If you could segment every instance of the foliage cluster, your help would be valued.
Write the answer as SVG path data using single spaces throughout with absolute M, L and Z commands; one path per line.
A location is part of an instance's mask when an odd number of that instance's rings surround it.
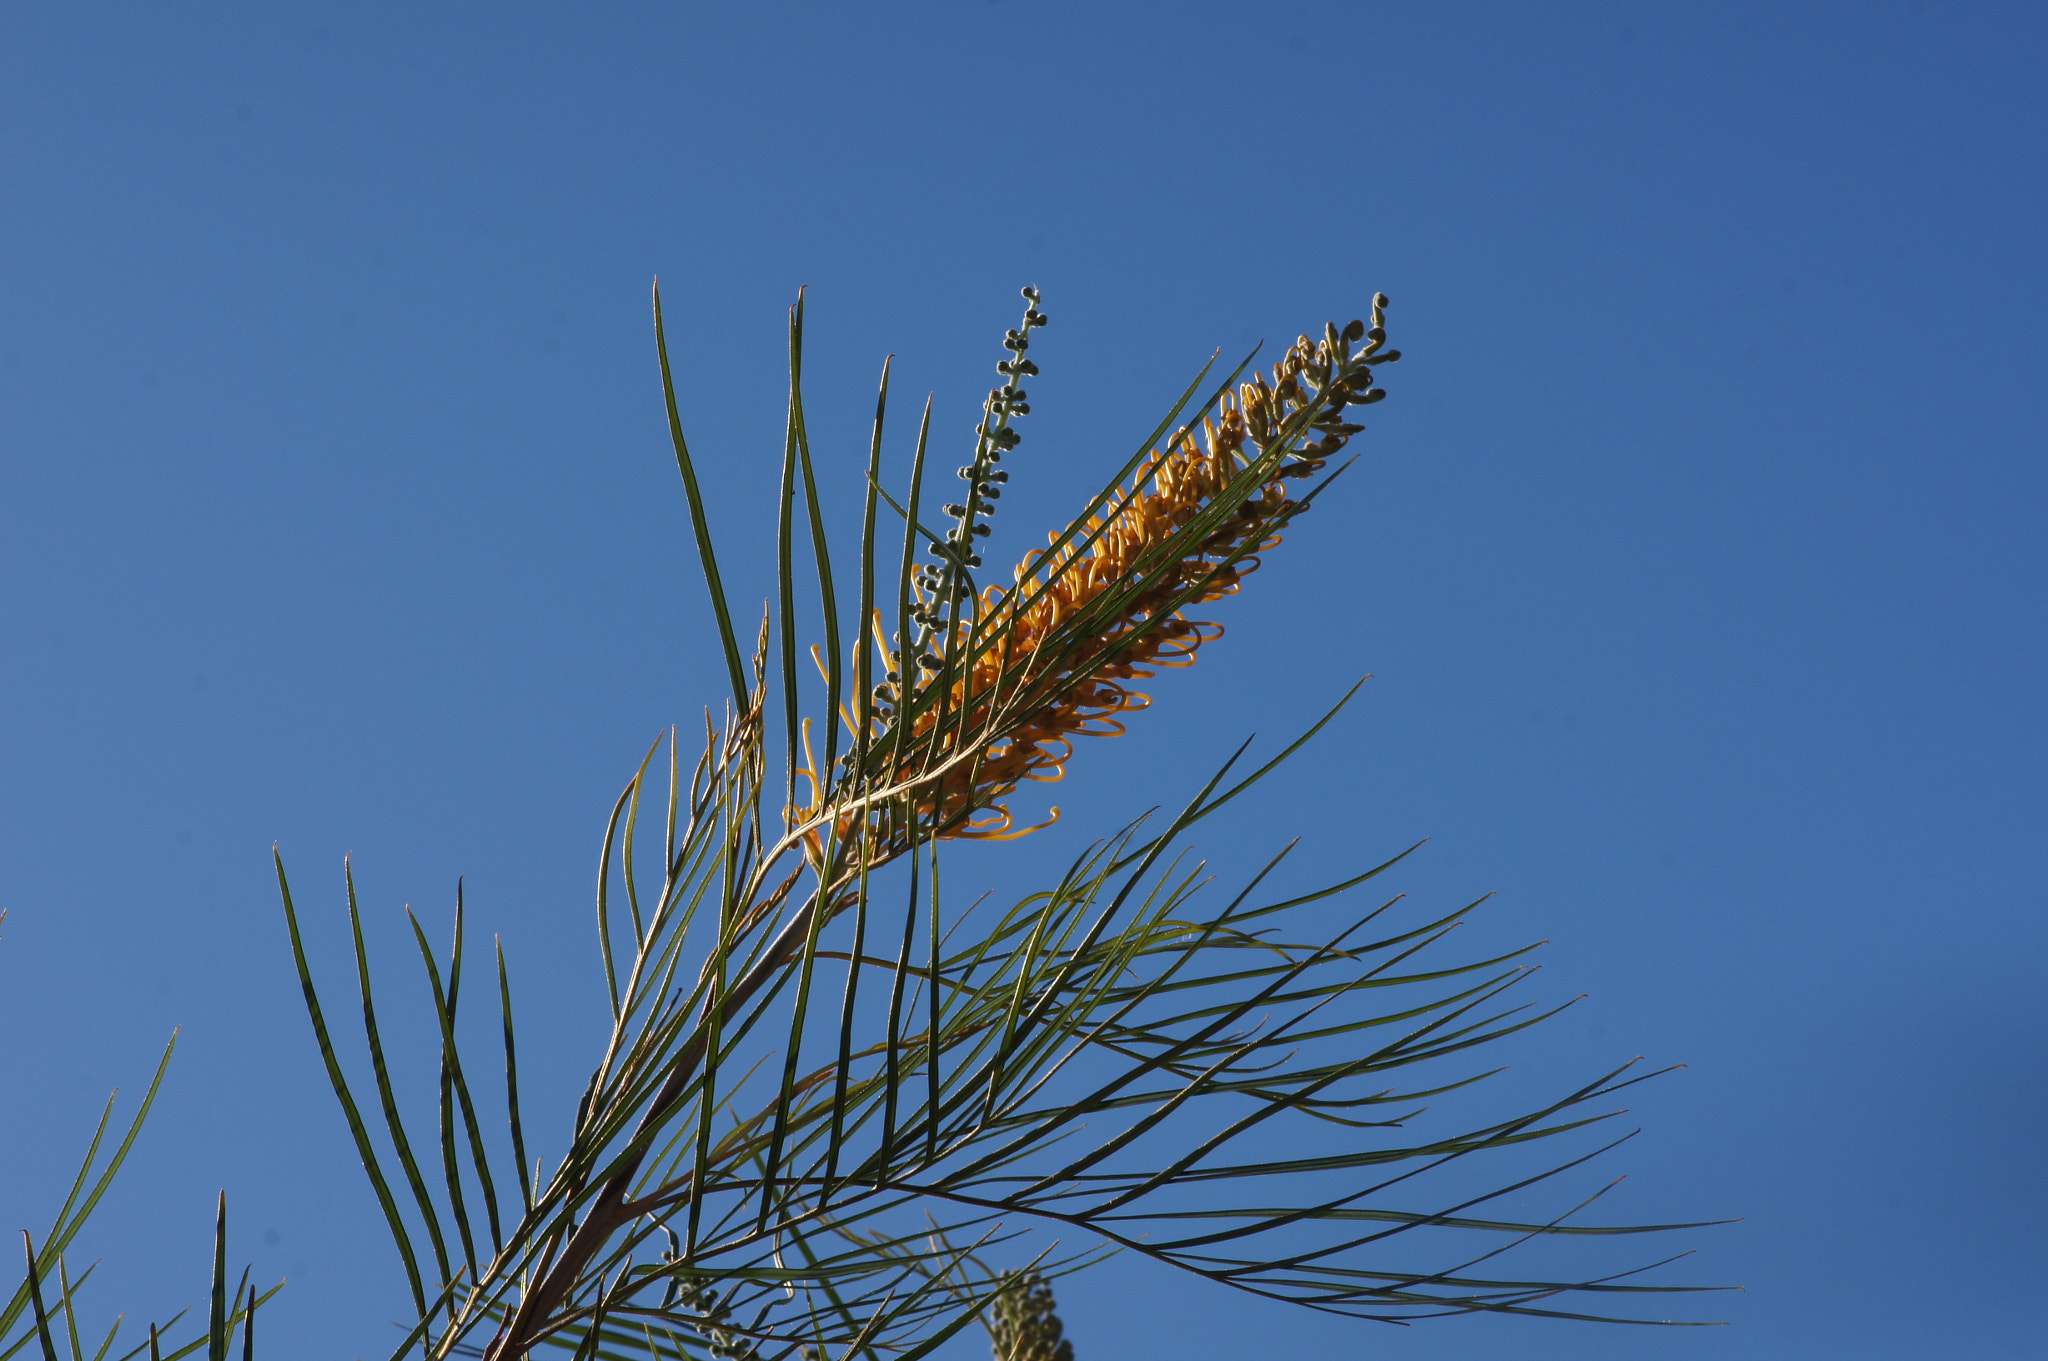
M 1548 1015 L 1503 996 L 1529 972 L 1523 954 L 1448 961 L 1437 946 L 1463 912 L 1415 920 L 1371 899 L 1335 934 L 1307 935 L 1304 908 L 1363 890 L 1400 857 L 1315 891 L 1276 897 L 1266 887 L 1289 847 L 1231 893 L 1216 896 L 1182 840 L 1293 754 L 1337 709 L 1249 774 L 1234 756 L 1174 815 L 1108 831 L 1045 886 L 988 910 L 964 909 L 941 892 L 942 847 L 1022 836 L 1009 804 L 1023 782 L 1059 779 L 1082 736 L 1114 736 L 1148 701 L 1131 683 L 1189 663 L 1222 631 L 1187 612 L 1233 593 L 1340 472 L 1326 467 L 1360 429 L 1348 412 L 1383 398 L 1384 312 L 1298 340 L 1269 371 L 1202 372 L 1080 512 L 1001 582 L 984 571 L 982 548 L 1021 444 L 1041 301 L 1029 287 L 959 475 L 963 488 L 934 515 L 927 399 L 900 502 L 882 484 L 889 367 L 875 403 L 857 562 L 836 571 L 804 414 L 804 303 L 792 307 L 774 594 L 753 647 L 743 649 L 675 396 L 656 292 L 656 341 L 667 414 L 732 696 L 689 751 L 675 731 L 651 748 L 614 806 L 602 842 L 595 910 L 611 1024 L 558 1156 L 529 1159 L 509 972 L 502 945 L 491 960 L 487 1055 L 462 1024 L 466 952 L 461 892 L 446 955 L 411 921 L 438 1025 L 439 1097 L 426 1138 L 393 1089 L 352 874 L 345 885 L 370 1082 L 352 1078 L 320 995 L 282 860 L 276 865 L 288 932 L 318 1049 L 396 1248 L 417 1320 L 394 1354 L 515 1361 L 548 1346 L 576 1357 L 922 1358 L 980 1319 L 1005 1358 L 1070 1358 L 1045 1281 L 1119 1251 L 1320 1311 L 1390 1321 L 1462 1311 L 1605 1318 L 1600 1300 L 1663 1288 L 1617 1278 L 1552 1282 L 1499 1276 L 1483 1266 L 1529 1238 L 1646 1231 L 1488 1217 L 1484 1207 L 1591 1157 L 1583 1149 L 1483 1191 L 1429 1192 L 1432 1174 L 1582 1130 L 1605 1117 L 1592 1105 L 1639 1078 L 1617 1069 L 1539 1105 L 1461 1128 L 1416 1130 L 1430 1101 L 1487 1076 L 1464 1059 Z M 95 1180 L 82 1176 L 0 1325 L 53 1361 L 60 1332 L 81 1361 L 65 1250 L 129 1145 L 123 1142 Z M 224 1202 L 208 1330 L 176 1352 L 222 1361 L 266 1295 L 226 1287 Z M 822 630 L 805 675 L 802 619 L 814 608 Z M 1277 1162 L 1256 1152 L 1284 1140 L 1302 1156 Z M 502 1068 L 502 1091 L 485 1091 L 482 1067 Z

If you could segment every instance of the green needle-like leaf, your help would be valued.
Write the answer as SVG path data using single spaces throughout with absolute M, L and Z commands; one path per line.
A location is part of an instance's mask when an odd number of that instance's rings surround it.
M 519 1103 L 516 1049 L 510 992 L 502 942 L 494 937 L 494 945 L 499 983 L 504 1040 L 508 1122 L 524 1207 L 530 1212 L 534 1203 L 533 1189 L 528 1171 Z
M 411 1240 L 381 1168 L 365 1124 L 339 1064 L 313 982 L 281 857 L 274 849 L 273 855 L 294 959 L 317 1042 L 330 1083 L 343 1110 L 363 1166 L 382 1209 L 405 1269 L 415 1303 L 422 1316 L 426 1313 L 426 1301 Z
M 28 1233 L 25 1229 L 22 1234 L 27 1264 L 25 1287 L 33 1307 L 34 1334 L 39 1342 L 43 1355 L 43 1361 L 58 1361 L 55 1343 L 51 1335 L 41 1289 L 41 1280 L 37 1257 Z
M 681 427 L 663 327 L 658 279 L 653 287 L 653 312 L 658 358 L 670 432 L 678 467 L 685 487 L 693 534 L 700 556 L 725 658 L 730 672 L 735 704 L 744 708 L 747 694 L 744 671 L 710 535 L 709 521 L 705 511 L 694 468 Z
M 207 1341 L 209 1361 L 228 1361 L 230 1340 L 229 1303 L 226 1293 L 226 1196 L 224 1190 L 219 1195 L 215 1230 L 212 1283 Z
M 396 1151 L 428 1233 L 441 1279 L 449 1279 L 451 1272 L 449 1259 L 436 1209 L 412 1151 L 389 1076 L 389 1071 L 376 1017 L 371 976 L 351 865 L 345 861 L 344 874 L 366 1040 L 381 1107 L 389 1136 Z

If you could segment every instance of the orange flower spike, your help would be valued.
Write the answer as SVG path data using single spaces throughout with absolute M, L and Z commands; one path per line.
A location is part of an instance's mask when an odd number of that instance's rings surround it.
M 1225 393 L 1197 431 L 1184 427 L 1140 462 L 1125 493 L 1025 555 L 1014 570 L 1012 589 L 986 588 L 980 596 L 982 622 L 932 644 L 947 651 L 993 636 L 990 625 L 1007 633 L 1002 651 L 986 647 L 951 683 L 954 721 L 945 740 L 987 744 L 971 777 L 949 775 L 920 802 L 927 817 L 967 820 L 940 835 L 973 839 L 1008 839 L 1036 829 L 1012 829 L 1009 810 L 997 801 L 1024 779 L 1059 780 L 1078 736 L 1112 736 L 1124 730 L 1117 716 L 1144 708 L 1150 700 L 1117 682 L 1193 663 L 1200 645 L 1222 635 L 1220 626 L 1159 613 L 1166 603 L 1200 582 L 1191 599 L 1207 602 L 1237 592 L 1264 552 L 1281 543 L 1273 527 L 1293 514 L 1285 479 L 1315 473 L 1358 427 L 1342 423 L 1344 405 L 1377 400 L 1370 365 L 1393 361 L 1399 352 L 1382 352 L 1384 296 L 1375 296 L 1371 331 L 1358 321 L 1318 342 L 1300 336 L 1272 369 Z M 1056 670 L 1041 662 L 1042 651 L 1064 625 L 1126 579 L 1136 563 L 1195 520 L 1312 400 L 1320 407 L 1271 480 L 1125 606 L 1124 617 L 1107 622 L 1091 637 L 1065 640 Z M 1064 675 L 1086 675 L 1063 695 L 1030 708 L 1035 687 L 1057 695 Z M 926 736 L 938 724 L 934 707 L 913 722 L 913 733 Z M 1007 706 L 1006 732 L 987 731 Z M 1334 401 L 1329 395 L 1334 378 L 1345 384 Z M 1257 441 L 1258 455 L 1246 455 L 1246 441 Z M 942 749 L 920 759 L 947 760 Z M 1356 355 L 1349 346 L 1370 339 Z

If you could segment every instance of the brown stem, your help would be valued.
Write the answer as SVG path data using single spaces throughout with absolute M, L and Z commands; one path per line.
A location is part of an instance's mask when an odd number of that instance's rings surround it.
M 551 1268 L 521 1303 L 510 1324 L 485 1354 L 485 1361 L 519 1361 L 537 1341 L 546 1320 L 567 1297 L 584 1270 L 613 1233 L 644 1211 L 629 1195 L 630 1187 L 654 1141 L 650 1138 L 610 1178 Z M 791 917 L 761 960 L 718 1004 L 721 1022 L 729 1020 L 802 947 L 819 906 L 837 897 L 821 888 Z M 668 1118 L 685 1093 L 706 1050 L 710 1029 L 700 1023 L 696 1036 L 677 1054 L 672 1071 L 635 1130 L 636 1139 L 649 1135 Z M 834 886 L 844 876 L 834 875 Z

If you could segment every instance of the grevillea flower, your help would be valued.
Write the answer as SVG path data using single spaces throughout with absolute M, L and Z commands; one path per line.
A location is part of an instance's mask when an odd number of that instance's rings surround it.
M 807 825 L 814 858 L 824 855 L 823 828 L 829 822 L 845 852 L 860 843 L 871 866 L 899 852 L 913 841 L 905 813 L 936 838 L 1005 839 L 1037 828 L 1016 828 L 1005 800 L 1024 781 L 1060 780 L 1078 737 L 1117 735 L 1150 698 L 1126 683 L 1192 664 L 1200 647 L 1224 632 L 1218 624 L 1186 617 L 1185 610 L 1235 593 L 1314 495 L 1289 485 L 1315 475 L 1361 426 L 1343 421 L 1343 409 L 1385 396 L 1371 384 L 1376 365 L 1400 358 L 1384 348 L 1384 295 L 1376 297 L 1371 325 L 1328 326 L 1319 342 L 1301 336 L 1272 371 L 1226 392 L 1198 431 L 1184 426 L 1077 520 L 1017 564 L 1012 585 L 961 591 L 976 528 L 968 507 L 948 506 L 961 525 L 937 552 L 944 566 L 919 573 L 912 585 L 919 628 L 909 667 L 890 643 L 879 611 L 873 619 L 875 638 L 892 662 L 891 679 L 865 733 L 871 778 L 831 789 L 811 775 L 813 798 L 792 817 Z M 922 685 L 901 697 L 905 677 L 929 672 Z M 978 463 L 961 474 L 980 487 L 987 470 Z M 875 799 L 876 775 L 890 799 Z

